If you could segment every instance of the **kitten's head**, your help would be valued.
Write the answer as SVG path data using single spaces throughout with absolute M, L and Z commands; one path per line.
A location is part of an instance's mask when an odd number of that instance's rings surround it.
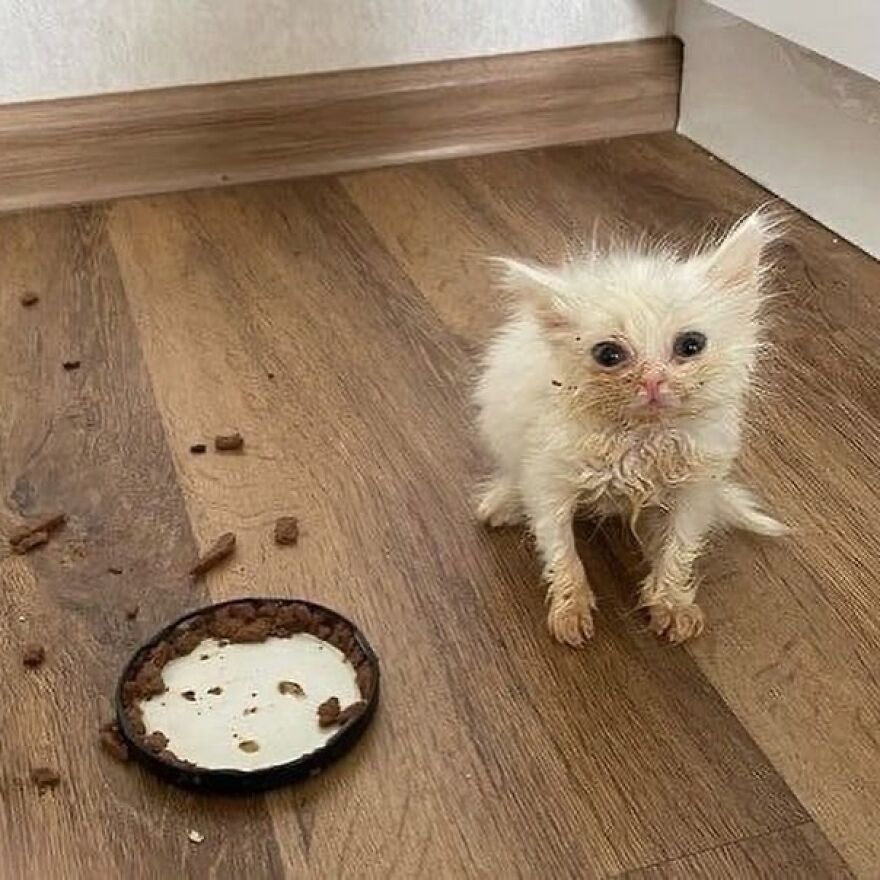
M 609 421 L 628 423 L 707 414 L 738 404 L 746 390 L 759 342 L 763 256 L 778 224 L 770 214 L 758 211 L 742 219 L 719 243 L 685 259 L 668 251 L 621 252 L 597 255 L 555 270 L 502 260 L 507 286 L 517 291 L 526 310 L 537 320 L 561 373 L 553 383 L 576 391 L 576 398 L 595 415 Z

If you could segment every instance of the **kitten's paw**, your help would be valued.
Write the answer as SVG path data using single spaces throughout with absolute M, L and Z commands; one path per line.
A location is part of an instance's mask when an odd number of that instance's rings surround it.
M 549 630 L 556 640 L 573 648 L 581 648 L 585 641 L 591 639 L 594 633 L 592 612 L 595 608 L 595 600 L 589 589 L 582 585 L 564 585 L 552 584 L 548 593 L 549 610 L 547 622 Z
M 649 607 L 649 628 L 658 636 L 665 637 L 674 644 L 679 644 L 697 636 L 703 631 L 705 622 L 703 612 L 697 604 L 677 605 L 661 602 Z
M 490 484 L 481 497 L 477 506 L 477 516 L 481 523 L 494 528 L 516 525 L 523 521 L 523 513 L 518 492 L 507 483 L 498 481 Z

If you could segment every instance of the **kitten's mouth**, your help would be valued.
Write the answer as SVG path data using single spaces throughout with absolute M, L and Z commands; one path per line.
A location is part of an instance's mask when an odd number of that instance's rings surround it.
M 649 417 L 668 412 L 675 409 L 678 404 L 678 400 L 674 397 L 670 395 L 662 395 L 651 397 L 637 397 L 629 406 L 630 411 L 643 416 Z

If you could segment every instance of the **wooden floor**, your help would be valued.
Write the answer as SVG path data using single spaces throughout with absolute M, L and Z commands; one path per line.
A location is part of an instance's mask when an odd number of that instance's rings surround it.
M 776 544 L 733 536 L 708 566 L 701 600 L 710 624 L 704 637 L 683 650 L 659 645 L 632 613 L 633 561 L 614 534 L 584 536 L 583 554 L 602 603 L 596 641 L 580 653 L 549 641 L 534 556 L 520 533 L 486 534 L 471 520 L 470 486 L 486 466 L 469 427 L 468 389 L 476 351 L 501 314 L 482 258 L 490 253 L 554 259 L 603 216 L 652 232 L 697 233 L 707 221 L 725 222 L 767 198 L 757 186 L 672 134 L 335 178 L 133 200 L 102 206 L 0 218 L 0 463 L 2 532 L 37 513 L 65 509 L 71 522 L 47 548 L 0 560 L 0 871 L 3 877 L 670 877 L 880 877 L 880 490 L 880 265 L 798 216 L 781 254 L 773 362 L 745 466 L 796 535 Z M 114 764 L 94 746 L 120 666 L 138 643 L 171 617 L 210 600 L 251 594 L 304 596 L 335 606 L 362 624 L 381 656 L 385 677 L 381 712 L 359 748 L 334 769 L 300 787 L 242 800 L 201 797 L 168 788 L 134 767 Z M 227 529 L 239 535 L 238 559 L 194 588 L 183 575 L 199 547 Z M 188 445 L 235 428 L 247 437 L 244 456 L 192 455 Z M 271 542 L 271 523 L 283 512 L 301 517 L 301 546 L 281 552 Z M 33 765 L 52 765 L 63 775 L 58 790 L 39 796 L 27 778 Z M 29 640 L 48 646 L 45 667 L 25 672 L 20 655 Z M 18 304 L 26 289 L 41 296 L 31 309 Z M 121 610 L 134 601 L 143 609 L 134 623 Z M 206 836 L 199 846 L 186 839 L 190 828 Z

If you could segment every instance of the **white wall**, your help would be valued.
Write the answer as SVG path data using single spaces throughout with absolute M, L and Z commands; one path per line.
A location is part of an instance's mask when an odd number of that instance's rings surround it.
M 678 0 L 675 26 L 685 45 L 679 131 L 876 257 L 880 257 L 880 83 L 698 0 Z
M 876 0 L 709 0 L 715 5 L 752 23 L 815 51 L 837 62 L 880 80 L 880 2 Z
M 0 103 L 151 88 L 504 53 L 650 37 L 669 33 L 672 0 L 0 0 Z

